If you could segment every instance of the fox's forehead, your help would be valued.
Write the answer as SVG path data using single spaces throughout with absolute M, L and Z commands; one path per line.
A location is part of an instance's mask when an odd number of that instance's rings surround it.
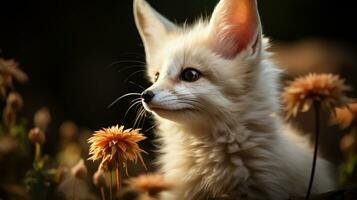
M 187 67 L 203 68 L 207 56 L 212 53 L 208 47 L 207 42 L 207 35 L 205 31 L 201 29 L 192 29 L 188 31 L 179 30 L 180 31 L 170 35 L 169 37 L 163 39 L 162 43 L 159 49 L 151 59 L 148 63 L 149 63 L 149 74 L 154 76 L 157 72 L 164 73 L 170 75 L 178 74 L 181 70 Z

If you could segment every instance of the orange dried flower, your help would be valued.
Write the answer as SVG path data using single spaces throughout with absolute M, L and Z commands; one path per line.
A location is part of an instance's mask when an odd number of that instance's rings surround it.
M 347 107 L 337 108 L 336 107 L 335 112 L 336 114 L 332 116 L 331 121 L 332 124 L 338 124 L 342 130 L 343 129 L 348 128 L 352 123 L 354 121 L 357 114 L 357 103 L 353 103 L 348 105 Z
M 129 179 L 128 182 L 129 187 L 139 191 L 147 193 L 151 196 L 154 196 L 161 192 L 170 190 L 173 188 L 173 184 L 166 181 L 162 175 L 158 174 L 146 174 L 148 175 L 143 175 L 133 178 Z
M 296 116 L 298 112 L 307 112 L 311 107 L 314 102 L 319 102 L 323 108 L 328 110 L 332 109 L 336 106 L 346 105 L 350 100 L 343 94 L 351 88 L 347 86 L 346 87 L 344 79 L 340 79 L 338 75 L 328 74 L 310 74 L 303 77 L 298 78 L 292 82 L 285 89 L 282 96 L 284 104 L 285 104 L 287 113 L 287 117 Z
M 119 125 L 109 128 L 105 128 L 96 132 L 92 137 L 88 139 L 89 144 L 91 142 L 89 154 L 92 156 L 88 159 L 95 161 L 96 160 L 102 159 L 100 167 L 104 169 L 118 167 L 117 164 L 121 163 L 127 169 L 127 161 L 135 161 L 139 158 L 143 165 L 145 166 L 144 162 L 141 155 L 141 152 L 146 152 L 139 148 L 138 142 L 147 138 L 140 133 L 140 129 L 128 129 L 124 130 L 124 126 L 117 126 Z
M 350 133 L 343 136 L 340 142 L 340 148 L 342 152 L 346 153 L 350 152 L 355 148 L 356 144 L 356 140 L 357 138 L 355 137 L 355 133 L 353 132 Z

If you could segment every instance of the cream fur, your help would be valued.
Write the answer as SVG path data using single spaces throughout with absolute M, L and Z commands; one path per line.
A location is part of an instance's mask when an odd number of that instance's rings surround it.
M 312 161 L 312 152 L 306 140 L 298 136 L 295 131 L 284 124 L 278 114 L 280 109 L 278 100 L 279 92 L 278 78 L 280 73 L 269 59 L 270 54 L 266 50 L 269 41 L 262 38 L 260 23 L 255 35 L 258 39 L 258 50 L 252 50 L 254 38 L 247 48 L 232 59 L 223 58 L 211 45 L 217 41 L 217 36 L 212 31 L 212 22 L 199 21 L 192 27 L 177 27 L 151 8 L 144 0 L 134 0 L 134 13 L 140 33 L 144 41 L 147 58 L 149 77 L 153 80 L 156 73 L 160 73 L 159 79 L 148 89 L 156 94 L 151 104 L 143 103 L 146 109 L 154 114 L 159 125 L 157 131 L 159 138 L 161 154 L 159 160 L 161 170 L 167 179 L 178 184 L 173 191 L 162 194 L 161 200 L 201 200 L 228 195 L 237 199 L 267 199 L 278 200 L 304 196 L 308 185 Z M 318 159 L 313 189 L 313 193 L 321 193 L 334 189 L 335 185 L 332 177 L 330 164 L 322 159 Z M 192 84 L 179 80 L 179 75 L 183 69 L 191 66 L 202 72 L 202 78 Z M 226 4 L 235 0 L 221 0 L 219 8 L 221 12 L 216 10 L 214 18 L 223 13 Z

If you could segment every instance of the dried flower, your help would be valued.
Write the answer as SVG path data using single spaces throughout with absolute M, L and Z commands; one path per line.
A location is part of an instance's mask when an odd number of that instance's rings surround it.
M 36 127 L 36 128 L 31 129 L 28 134 L 28 137 L 29 141 L 35 144 L 43 144 L 45 141 L 45 133 L 40 128 Z
M 341 129 L 345 129 L 349 127 L 355 119 L 355 118 L 357 114 L 357 103 L 351 103 L 353 104 L 348 104 L 347 107 L 337 108 L 335 110 L 335 115 L 332 115 L 331 119 L 331 123 L 333 124 L 337 124 L 339 125 Z
M 65 148 L 62 148 L 58 154 L 57 155 L 57 160 L 59 164 L 66 166 L 72 166 L 76 164 L 81 157 L 81 148 L 78 144 L 73 142 L 65 146 Z
M 16 112 L 20 111 L 23 106 L 23 101 L 22 97 L 19 93 L 15 92 L 11 92 L 8 96 L 7 98 L 7 102 L 6 106 L 10 107 L 12 109 Z
M 89 159 L 94 161 L 102 158 L 101 167 L 105 169 L 116 167 L 118 163 L 122 163 L 125 168 L 127 167 L 127 162 L 128 160 L 137 162 L 138 157 L 144 166 L 145 166 L 140 152 L 144 152 L 137 143 L 147 138 L 140 133 L 139 134 L 140 129 L 128 129 L 124 130 L 124 126 L 119 127 L 118 125 L 110 128 L 100 130 L 95 132 L 95 134 L 87 140 L 91 143 L 89 155 L 90 153 L 91 157 Z
M 78 163 L 74 166 L 72 167 L 71 172 L 73 176 L 78 178 L 82 179 L 86 177 L 88 173 L 87 167 L 86 167 L 83 159 L 80 159 Z
M 21 70 L 19 69 L 18 64 L 15 60 L 12 59 L 6 60 L 2 58 L 0 58 L 0 74 L 5 75 L 9 75 L 13 77 L 18 81 L 20 82 L 24 82 L 28 80 L 28 76 Z
M 283 102 L 285 103 L 288 117 L 296 116 L 298 112 L 307 112 L 311 107 L 314 102 L 319 102 L 322 107 L 329 110 L 336 106 L 346 105 L 350 100 L 350 99 L 346 97 L 344 93 L 350 89 L 350 87 L 346 86 L 344 80 L 339 78 L 339 76 L 330 74 L 310 74 L 303 77 L 298 78 L 291 83 L 285 90 L 282 96 L 283 98 Z
M 356 130 L 353 130 L 352 132 L 343 136 L 340 142 L 340 147 L 341 151 L 347 154 L 348 153 L 355 149 L 356 145 L 357 138 L 356 137 Z
M 14 126 L 16 123 L 16 114 L 14 110 L 10 107 L 6 106 L 3 111 L 3 120 L 5 125 L 9 128 L 14 127 Z
M 94 174 L 93 177 L 93 184 L 98 187 L 106 187 L 106 181 L 105 177 L 104 172 L 103 170 L 99 168 Z
M 344 93 L 350 89 L 350 87 L 346 86 L 344 80 L 340 79 L 338 75 L 328 74 L 310 74 L 303 77 L 298 78 L 291 83 L 285 90 L 282 96 L 283 97 L 283 101 L 286 105 L 287 117 L 296 116 L 298 112 L 307 112 L 314 104 L 315 112 L 315 134 L 316 136 L 315 141 L 313 161 L 311 174 L 307 192 L 305 199 L 309 199 L 310 197 L 316 164 L 317 156 L 319 129 L 320 112 L 320 108 L 325 109 L 334 113 L 336 106 L 346 106 L 350 99 L 346 97 Z
M 11 92 L 7 97 L 5 109 L 4 107 L 3 112 L 3 121 L 7 128 L 10 129 L 15 126 L 16 122 L 16 113 L 21 109 L 23 105 L 23 101 L 21 95 L 15 92 Z
M 147 193 L 151 196 L 155 196 L 159 193 L 165 191 L 171 190 L 173 188 L 173 184 L 166 181 L 162 175 L 158 174 L 149 174 L 145 175 L 142 175 L 135 178 L 133 178 L 129 179 L 128 183 L 129 187 L 137 190 L 143 192 Z
M 48 108 L 45 107 L 40 109 L 35 113 L 34 118 L 34 122 L 35 126 L 40 128 L 45 131 L 47 128 L 51 120 L 51 116 L 49 111 Z
M 10 60 L 6 60 L 2 58 L 0 58 L 0 91 L 1 95 L 5 97 L 6 95 L 7 89 L 12 87 L 13 85 L 13 78 L 20 82 L 24 82 L 27 81 L 28 77 L 27 76 L 23 71 L 18 68 L 18 63 L 11 59 Z
M 76 136 L 78 132 L 78 128 L 76 124 L 74 122 L 70 121 L 65 121 L 67 122 L 62 123 L 60 127 L 59 131 L 61 138 L 62 139 L 68 141 L 73 140 Z

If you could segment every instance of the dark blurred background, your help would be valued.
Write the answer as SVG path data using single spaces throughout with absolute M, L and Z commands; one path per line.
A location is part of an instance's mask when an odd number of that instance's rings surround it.
M 134 108 L 123 122 L 124 114 L 134 97 L 124 99 L 107 110 L 107 108 L 117 97 L 130 92 L 140 92 L 149 85 L 144 76 L 144 53 L 142 43 L 135 26 L 132 11 L 132 0 L 81 1 L 65 0 L 10 0 L 0 2 L 0 57 L 17 59 L 22 69 L 30 76 L 30 81 L 24 85 L 17 85 L 16 89 L 24 96 L 25 106 L 22 114 L 31 119 L 34 112 L 43 106 L 48 107 L 52 114 L 53 141 L 56 139 L 56 129 L 62 121 L 69 119 L 84 127 L 94 130 L 114 124 L 124 124 L 129 127 L 133 125 L 136 113 Z M 286 65 L 288 77 L 314 71 L 336 72 L 342 75 L 350 85 L 357 86 L 355 78 L 357 38 L 355 23 L 357 16 L 355 1 L 311 0 L 258 0 L 265 35 L 272 39 L 273 47 L 277 52 L 277 59 Z M 209 16 L 218 0 L 173 0 L 169 1 L 149 0 L 152 5 L 171 20 L 181 23 L 187 19 L 191 22 L 201 16 Z M 325 150 L 331 145 L 335 145 L 334 140 L 326 141 Z M 150 122 L 146 122 L 143 129 L 150 128 Z M 302 63 L 293 63 L 301 60 L 301 56 L 307 61 Z M 322 53 L 315 56 L 316 51 Z M 317 56 L 320 60 L 316 61 Z

